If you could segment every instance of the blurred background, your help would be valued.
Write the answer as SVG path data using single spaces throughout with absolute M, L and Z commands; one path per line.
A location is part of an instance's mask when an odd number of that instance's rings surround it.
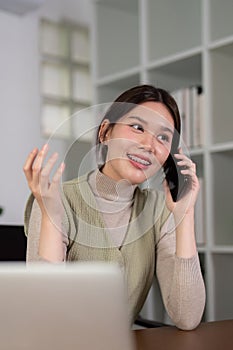
M 93 109 L 95 105 L 111 102 L 124 90 L 140 83 L 149 83 L 169 90 L 178 103 L 182 118 L 182 137 L 189 148 L 191 156 L 197 165 L 201 188 L 196 210 L 196 220 L 198 248 L 207 289 L 207 304 L 203 320 L 227 319 L 233 317 L 233 281 L 232 277 L 233 261 L 233 220 L 232 211 L 233 189 L 232 183 L 233 175 L 233 95 L 232 91 L 233 71 L 233 0 L 226 0 L 121 0 L 0 0 L 0 139 L 1 161 L 0 190 L 0 260 L 24 260 L 26 245 L 22 227 L 24 208 L 29 192 L 22 168 L 28 154 L 35 146 L 40 147 L 49 140 L 51 153 L 58 150 L 61 160 L 65 159 L 67 165 L 64 180 L 77 176 L 82 159 L 92 147 L 94 139 L 93 129 L 103 112 L 105 104 Z M 169 322 L 161 303 L 157 302 L 159 291 L 154 285 L 142 314 L 159 321 Z

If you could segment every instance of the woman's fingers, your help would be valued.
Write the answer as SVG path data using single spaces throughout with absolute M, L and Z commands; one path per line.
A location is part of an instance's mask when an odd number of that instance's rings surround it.
M 23 170 L 25 174 L 26 178 L 28 182 L 31 182 L 32 178 L 32 167 L 35 159 L 38 153 L 38 148 L 34 148 L 30 153 L 27 158 L 23 168 Z
M 54 153 L 48 160 L 44 167 L 41 170 L 40 177 L 39 181 L 41 189 L 47 189 L 48 187 L 50 174 L 58 158 L 58 153 Z
M 48 146 L 46 143 L 39 152 L 33 164 L 32 168 L 34 173 L 36 174 L 40 172 L 42 167 L 42 165 L 48 151 Z
M 181 174 L 193 177 L 196 176 L 196 165 L 194 163 L 191 165 L 183 165 L 185 166 L 180 169 Z
M 31 185 L 30 187 L 34 195 L 36 196 L 40 195 L 40 191 L 39 187 L 40 177 L 42 166 L 44 160 L 48 151 L 48 146 L 46 143 L 42 148 L 37 154 L 37 156 L 34 161 L 32 165 L 32 172 Z
M 180 171 L 182 174 L 191 178 L 193 183 L 197 183 L 198 182 L 196 172 L 196 164 L 189 158 L 183 153 L 182 149 L 178 149 L 179 153 L 178 153 L 174 155 L 177 160 L 177 164 L 180 168 L 181 167 Z
M 44 170 L 42 167 L 43 163 L 48 152 L 48 144 L 45 144 L 40 151 L 36 148 L 30 153 L 26 161 L 23 169 L 28 182 L 30 188 L 34 194 L 38 194 L 38 196 L 41 192 L 41 188 L 42 186 L 48 188 L 49 175 L 57 159 L 58 155 L 57 153 L 52 156 L 47 163 L 44 168 Z
M 181 160 L 180 160 L 176 163 L 180 166 L 192 167 L 194 164 L 190 159 L 186 158 Z
M 49 145 L 45 144 L 40 151 L 36 148 L 31 151 L 24 165 L 23 169 L 28 182 L 32 183 L 35 185 L 41 184 L 39 185 L 42 187 L 48 188 L 50 174 L 58 158 L 58 153 L 54 153 L 48 160 L 42 168 L 43 163 L 48 152 L 48 146 Z M 55 173 L 52 180 L 55 183 L 59 181 L 61 177 L 64 170 L 65 166 L 64 162 L 62 162 Z
M 30 153 L 25 163 L 23 168 L 28 182 L 29 187 L 34 196 L 37 200 L 40 207 L 42 213 L 45 213 L 51 217 L 63 214 L 63 207 L 60 195 L 60 182 L 65 166 L 66 165 L 62 162 L 56 171 L 54 171 L 54 175 L 50 183 L 51 173 L 58 159 L 58 153 L 54 153 L 45 163 L 45 158 L 48 152 L 48 146 L 47 144 L 42 147 L 40 151 L 36 148 Z
M 57 185 L 60 181 L 62 175 L 65 168 L 65 166 L 64 162 L 62 162 L 57 170 L 54 175 L 52 179 L 52 183 L 53 185 Z
M 178 160 L 177 165 L 180 167 L 182 167 L 181 172 L 182 174 L 186 174 L 187 173 L 186 170 L 191 170 L 192 172 L 196 172 L 196 164 L 192 162 L 192 160 L 183 154 L 179 153 L 174 155 L 177 160 Z

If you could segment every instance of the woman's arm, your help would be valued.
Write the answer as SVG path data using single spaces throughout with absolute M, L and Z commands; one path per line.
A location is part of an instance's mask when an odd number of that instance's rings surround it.
M 41 212 L 40 208 L 36 200 L 33 201 L 32 209 L 27 213 L 29 217 L 25 225 L 27 237 L 27 254 L 26 258 L 27 262 L 36 262 L 61 261 L 66 259 L 67 246 L 69 242 L 67 234 L 63 228 L 61 235 L 62 235 L 62 240 L 58 239 L 59 249 L 54 244 L 48 245 L 50 247 L 49 258 L 44 255 L 39 248 L 40 242 L 42 221 Z M 58 252 L 62 252 L 61 258 L 57 257 Z M 51 259 L 52 254 L 57 256 Z M 29 210 L 27 206 L 26 211 Z M 62 244 L 62 247 L 59 245 Z
M 198 179 L 196 175 L 196 165 L 187 157 L 183 153 L 181 149 L 180 149 L 179 153 L 174 155 L 178 161 L 177 165 L 181 167 L 185 167 L 185 169 L 181 170 L 181 173 L 188 178 L 187 189 L 185 193 L 177 202 L 173 202 L 171 194 L 166 182 L 164 182 L 165 193 L 166 197 L 166 204 L 168 208 L 173 214 L 174 220 L 174 224 L 176 231 L 176 256 L 183 258 L 187 258 L 191 257 L 197 253 L 196 245 L 194 223 L 194 211 L 195 205 L 199 190 L 199 183 Z
M 188 330 L 195 328 L 200 323 L 205 305 L 205 288 L 201 271 L 198 255 L 196 251 L 191 257 L 181 257 L 176 254 L 176 233 L 174 230 L 163 235 L 157 246 L 157 256 L 156 271 L 165 307 L 171 319 L 178 328 Z
M 205 302 L 205 289 L 200 267 L 195 238 L 194 219 L 194 209 L 199 189 L 199 183 L 196 174 L 196 165 L 179 150 L 179 153 L 175 155 L 178 161 L 177 165 L 186 168 L 180 171 L 188 178 L 188 188 L 184 195 L 177 202 L 173 202 L 170 191 L 166 183 L 164 184 L 166 200 L 166 205 L 172 214 L 173 222 L 170 231 L 166 228 L 167 233 L 163 235 L 158 244 L 157 267 L 157 273 L 161 288 L 164 303 L 169 314 L 173 321 L 179 328 L 186 329 L 191 329 L 196 327 L 199 323 L 203 313 Z

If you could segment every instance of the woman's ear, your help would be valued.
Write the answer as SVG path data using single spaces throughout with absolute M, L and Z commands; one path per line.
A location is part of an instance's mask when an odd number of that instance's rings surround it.
M 98 135 L 100 143 L 105 143 L 103 142 L 108 140 L 108 130 L 110 125 L 110 121 L 107 119 L 106 119 L 101 123 L 99 131 L 99 135 Z

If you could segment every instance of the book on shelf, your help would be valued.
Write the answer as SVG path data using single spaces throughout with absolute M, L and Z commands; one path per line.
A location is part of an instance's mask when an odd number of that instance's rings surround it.
M 199 92 L 196 96 L 197 101 L 196 102 L 196 112 L 194 115 L 194 126 L 195 126 L 193 130 L 193 147 L 195 147 L 202 146 L 204 143 L 204 121 L 203 123 L 204 117 L 204 94 L 202 90 L 199 90 Z
M 189 146 L 192 147 L 194 146 L 194 136 L 195 130 L 197 126 L 196 124 L 197 122 L 197 87 L 195 86 L 191 86 L 193 87 L 188 88 L 190 97 L 190 108 L 188 112 L 189 113 L 190 127 L 190 135 Z
M 182 109 L 183 113 L 182 122 L 183 136 L 183 140 L 188 147 L 191 146 L 192 142 L 191 137 L 192 139 L 192 132 L 191 134 L 192 129 L 192 125 L 191 112 L 190 114 L 192 104 L 191 91 L 189 88 L 185 88 L 183 89 L 182 90 L 182 102 L 183 104 Z
M 199 147 L 203 145 L 203 111 L 204 95 L 201 86 L 193 86 L 175 90 L 171 93 L 177 103 L 180 112 L 181 120 L 181 137 L 184 143 L 188 147 Z

